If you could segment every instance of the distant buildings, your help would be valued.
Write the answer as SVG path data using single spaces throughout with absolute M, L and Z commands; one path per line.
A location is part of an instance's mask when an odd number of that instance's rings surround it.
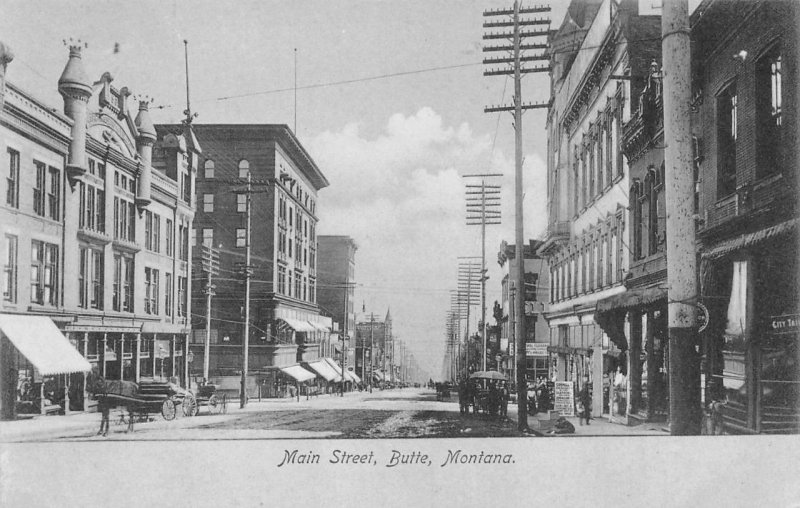
M 340 338 L 345 337 L 348 342 L 356 336 L 355 309 L 354 299 L 355 285 L 355 254 L 358 248 L 354 240 L 347 236 L 318 236 L 318 303 L 321 310 L 333 319 L 334 325 L 341 334 Z M 323 346 L 326 356 L 334 357 L 334 345 L 328 343 Z M 355 361 L 357 365 L 360 357 L 356 354 L 352 359 L 348 357 L 347 364 L 352 367 Z M 348 351 L 353 343 L 348 343 Z
M 189 234 L 194 218 L 194 172 L 200 156 L 199 146 L 187 142 L 192 134 L 184 128 L 168 137 L 158 138 L 149 116 L 147 100 L 132 106 L 131 90 L 112 86 L 113 77 L 106 73 L 94 80 L 85 73 L 80 45 L 70 46 L 68 60 L 57 85 L 64 100 L 63 115 L 5 80 L 5 66 L 12 61 L 9 50 L 0 44 L 0 58 L 4 72 L 0 76 L 0 150 L 4 177 L 0 182 L 0 238 L 3 242 L 3 299 L 0 303 L 0 345 L 2 349 L 2 418 L 12 418 L 17 411 L 45 410 L 49 401 L 77 411 L 87 408 L 84 372 L 92 367 L 111 380 L 173 379 L 184 385 L 187 380 L 191 278 Z M 16 334 L 9 322 L 25 319 L 37 338 Z M 164 147 L 154 160 L 153 146 Z M 74 359 L 76 349 L 85 360 Z

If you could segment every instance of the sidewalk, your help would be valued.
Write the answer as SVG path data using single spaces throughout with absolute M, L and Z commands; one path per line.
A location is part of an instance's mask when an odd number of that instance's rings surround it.
M 646 436 L 670 436 L 669 432 L 664 430 L 665 423 L 645 423 L 635 426 L 629 426 L 617 423 L 612 423 L 605 417 L 591 418 L 589 426 L 584 422 L 582 426 L 577 417 L 566 417 L 566 419 L 572 423 L 575 428 L 575 434 L 551 434 L 544 430 L 540 431 L 547 437 L 574 437 L 605 436 L 609 437 Z

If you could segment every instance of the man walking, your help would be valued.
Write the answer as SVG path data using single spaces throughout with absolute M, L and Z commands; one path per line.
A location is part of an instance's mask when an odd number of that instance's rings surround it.
M 590 424 L 591 412 L 592 399 L 590 391 L 589 377 L 585 375 L 583 386 L 579 393 L 578 399 L 583 408 L 583 410 L 579 416 L 579 421 L 582 426 L 584 417 L 588 426 Z

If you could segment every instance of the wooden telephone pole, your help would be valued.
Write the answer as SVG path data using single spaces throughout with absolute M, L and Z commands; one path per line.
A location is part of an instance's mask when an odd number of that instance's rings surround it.
M 535 61 L 545 61 L 550 58 L 544 53 L 523 57 L 522 51 L 546 49 L 547 44 L 523 44 L 523 39 L 548 36 L 549 30 L 526 30 L 522 27 L 551 24 L 549 18 L 521 19 L 521 15 L 546 12 L 550 12 L 550 6 L 521 7 L 519 2 L 515 1 L 512 9 L 504 9 L 485 11 L 484 17 L 506 16 L 506 21 L 493 21 L 483 23 L 484 28 L 511 28 L 512 31 L 491 32 L 483 36 L 484 40 L 502 39 L 511 41 L 511 45 L 489 46 L 484 48 L 484 52 L 503 51 L 509 54 L 505 57 L 483 59 L 486 65 L 505 64 L 506 68 L 492 69 L 484 72 L 484 76 L 509 75 L 514 77 L 514 101 L 512 106 L 492 106 L 484 109 L 485 113 L 508 111 L 514 113 L 515 142 L 515 239 L 519 260 L 514 278 L 516 288 L 524 288 L 523 220 L 522 131 L 522 112 L 529 109 L 548 108 L 549 103 L 523 104 L 521 94 L 521 78 L 523 74 L 549 71 L 549 66 L 522 67 L 525 63 Z M 518 408 L 518 430 L 527 430 L 527 404 L 525 372 L 525 351 L 526 323 L 524 317 L 525 305 L 524 292 L 521 290 L 515 302 L 517 319 L 516 330 L 516 377 Z

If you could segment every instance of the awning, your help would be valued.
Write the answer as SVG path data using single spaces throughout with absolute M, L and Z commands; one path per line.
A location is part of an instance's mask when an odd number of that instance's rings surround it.
M 349 380 L 355 383 L 359 383 L 361 382 L 361 378 L 352 371 L 348 370 L 345 373 L 346 378 L 349 378 Z
M 383 376 L 382 372 L 378 371 L 376 371 L 372 373 L 373 379 L 378 380 L 376 381 L 381 381 L 383 380 Z
M 325 358 L 325 361 L 334 369 L 338 376 L 342 376 L 342 368 L 338 362 L 331 358 Z M 357 383 L 361 381 L 360 377 L 353 372 L 348 370 L 344 370 L 344 376 L 345 380 Z
M 724 241 L 705 252 L 700 255 L 703 260 L 719 258 L 734 251 L 753 246 L 769 239 L 779 236 L 787 234 L 796 229 L 799 219 L 795 218 L 752 233 L 744 234 L 732 239 Z
M 322 332 L 330 332 L 329 328 L 310 321 L 309 320 L 309 325 L 317 331 Z
M 312 332 L 316 331 L 316 328 L 312 327 L 309 322 L 290 318 L 281 318 L 279 319 L 285 323 L 294 330 L 298 332 Z
M 336 382 L 340 381 L 341 377 L 328 363 L 322 360 L 312 362 L 307 365 L 316 372 L 320 376 L 329 382 Z
M 624 292 L 613 295 L 597 302 L 594 316 L 594 320 L 608 336 L 611 341 L 624 351 L 628 349 L 628 344 L 624 332 L 624 322 L 628 310 L 637 307 L 654 303 L 667 298 L 667 290 L 659 287 L 631 289 Z
M 21 354 L 31 362 L 41 374 L 46 376 L 60 374 L 79 372 L 87 372 L 91 370 L 91 365 L 70 343 L 49 317 L 41 316 L 0 314 L 0 329 Z
M 281 371 L 297 380 L 299 382 L 303 382 L 308 381 L 315 378 L 317 375 L 305 369 L 299 365 L 291 365 L 293 366 L 283 367 L 280 369 Z

